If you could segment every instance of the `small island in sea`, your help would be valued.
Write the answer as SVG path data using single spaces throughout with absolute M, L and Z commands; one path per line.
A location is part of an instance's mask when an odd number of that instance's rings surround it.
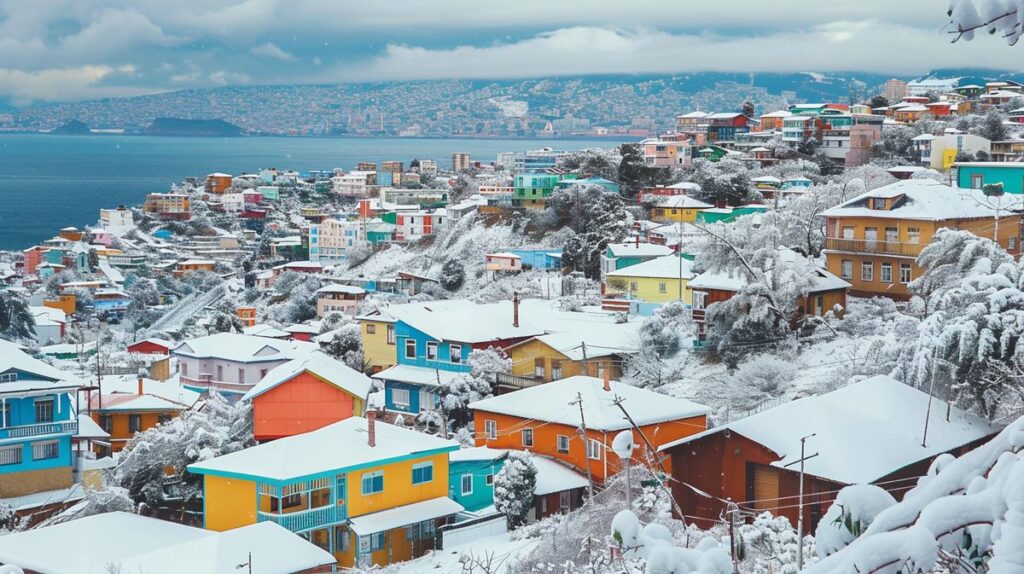
M 167 136 L 226 137 L 237 137 L 242 135 L 242 129 L 238 126 L 220 119 L 196 119 L 170 118 L 157 118 L 142 132 L 146 135 Z

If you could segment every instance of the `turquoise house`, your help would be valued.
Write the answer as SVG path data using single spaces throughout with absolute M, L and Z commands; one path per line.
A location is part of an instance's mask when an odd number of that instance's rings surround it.
M 556 270 L 561 268 L 562 253 L 562 249 L 503 249 L 502 252 L 510 253 L 518 256 L 521 258 L 523 266 L 539 270 Z
M 484 447 L 466 448 L 449 453 L 449 498 L 459 503 L 469 512 L 477 512 L 493 505 L 493 480 L 503 466 L 508 451 Z
M 696 223 L 708 224 L 720 222 L 729 223 L 741 216 L 767 212 L 767 206 L 741 206 L 734 208 L 714 208 L 702 210 L 697 213 Z
M 1004 192 L 1012 194 L 1024 194 L 1024 162 L 959 162 L 953 164 L 956 174 L 958 188 L 981 189 L 986 185 L 991 184 L 1002 183 Z
M 72 459 L 71 438 L 78 433 L 78 418 L 74 411 L 72 398 L 79 387 L 63 372 L 30 356 L 11 343 L 0 341 L 0 478 L 0 498 L 10 498 L 70 487 L 72 483 Z
M 601 257 L 601 267 L 603 273 L 608 273 L 671 254 L 675 251 L 671 247 L 645 242 L 634 241 L 621 243 L 609 244 Z
M 555 191 L 557 185 L 563 178 L 559 174 L 541 173 L 525 173 L 514 176 L 513 186 L 513 205 L 527 207 L 531 206 L 542 207 L 545 199 Z
M 582 179 L 572 179 L 564 178 L 556 184 L 556 188 L 561 189 L 567 188 L 573 185 L 589 185 L 601 187 L 610 192 L 621 193 L 621 189 L 619 185 L 607 179 L 599 177 L 590 177 Z

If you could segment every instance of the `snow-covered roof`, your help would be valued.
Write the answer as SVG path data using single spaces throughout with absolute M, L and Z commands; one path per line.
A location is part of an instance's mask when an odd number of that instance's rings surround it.
M 433 386 L 446 385 L 464 375 L 463 373 L 399 364 L 371 375 L 373 379 L 388 380 L 413 384 L 423 386 Z
M 683 181 L 667 186 L 667 189 L 697 190 L 698 191 L 702 189 L 700 184 L 693 182 L 689 182 Z
M 1020 209 L 1022 201 L 1020 197 L 1005 195 L 998 199 L 985 196 L 981 190 L 954 188 L 933 180 L 923 179 L 911 179 L 901 181 L 870 191 L 822 213 L 827 217 L 866 217 L 936 221 L 958 219 L 995 217 L 998 208 L 1004 214 L 1013 209 Z M 891 198 L 904 196 L 891 210 L 869 209 L 868 198 Z
M 303 571 L 337 562 L 331 554 L 278 525 L 270 522 L 262 522 L 223 532 L 218 532 L 123 512 L 108 512 L 94 515 L 50 526 L 15 533 L 0 539 L 0 562 L 47 574 L 107 574 L 111 572 L 144 572 L 148 574 L 223 574 L 237 571 L 238 564 L 250 562 L 252 574 L 277 574 Z
M 490 253 L 486 254 L 486 257 L 504 258 L 511 259 L 521 259 L 521 256 L 513 253 L 507 252 L 499 252 L 495 253 Z
M 759 146 L 753 148 L 748 151 L 753 152 L 769 152 L 771 151 L 768 147 Z M 765 176 L 768 177 L 772 177 L 770 176 Z M 759 179 L 761 178 L 757 178 L 755 179 Z
M 200 393 L 184 388 L 177 377 L 162 381 L 146 378 L 142 378 L 142 394 L 139 394 L 139 377 L 131 375 L 107 375 L 102 377 L 103 411 L 181 411 L 193 407 L 201 397 Z M 94 409 L 99 409 L 98 394 L 94 391 L 89 394 L 88 401 Z
M 251 389 L 244 395 L 242 400 L 249 400 L 270 390 L 302 373 L 307 372 L 331 384 L 360 399 L 365 399 L 369 393 L 372 386 L 370 378 L 320 351 L 316 351 L 304 358 L 292 360 L 272 369 Z
M 197 358 L 212 358 L 240 362 L 258 362 L 293 359 L 303 356 L 320 348 L 314 343 L 290 340 L 285 341 L 259 336 L 245 335 L 230 333 L 218 333 L 212 335 L 186 340 L 172 350 L 175 355 Z
M 101 428 L 94 420 L 91 416 L 83 414 L 79 414 L 77 418 L 78 420 L 78 432 L 72 437 L 75 439 L 106 439 L 110 437 L 110 434 Z
M 375 425 L 376 444 L 372 447 L 368 445 L 367 418 L 352 417 L 313 431 L 288 437 L 190 465 L 189 471 L 204 474 L 229 474 L 278 481 L 285 481 L 327 472 L 341 471 L 400 457 L 457 450 L 459 446 L 457 442 L 377 421 Z
M 439 340 L 472 343 L 493 341 L 526 337 L 538 334 L 543 331 L 534 326 L 520 313 L 519 327 L 513 324 L 513 306 L 511 300 L 488 304 L 479 304 L 466 300 L 441 300 L 428 302 L 393 305 L 388 308 L 388 314 L 416 329 Z
M 956 448 L 995 433 L 997 429 L 984 420 L 938 400 L 932 401 L 928 432 L 927 446 L 922 446 L 922 437 L 929 399 L 929 395 L 883 374 L 825 394 L 800 399 L 662 446 L 662 451 L 727 429 L 762 444 L 781 457 L 771 466 L 782 467 L 800 458 L 800 437 L 817 434 L 807 440 L 806 449 L 819 455 L 806 461 L 806 473 L 845 484 L 869 483 L 913 463 Z
M 311 325 L 298 323 L 291 325 L 285 328 L 284 331 L 290 334 L 315 334 L 319 333 L 319 330 Z
M 668 208 L 691 209 L 707 209 L 715 206 L 699 200 L 690 196 L 684 195 L 677 195 L 667 197 L 657 203 L 657 207 Z
M 915 104 L 905 105 L 901 107 L 896 111 L 901 112 L 924 112 L 929 111 L 927 107 L 923 105 Z
M 718 112 L 707 115 L 708 119 L 729 119 L 744 115 L 739 112 Z
M 25 392 L 35 390 L 52 390 L 71 389 L 81 386 L 72 379 L 70 375 L 25 353 L 18 345 L 4 340 L 0 340 L 0 373 L 11 371 L 17 371 L 35 376 L 43 380 L 28 380 L 23 376 L 19 376 L 19 380 L 0 383 L 0 394 L 11 392 Z
M 356 534 L 362 536 L 383 532 L 411 524 L 444 517 L 459 513 L 464 510 L 463 506 L 447 497 L 440 497 L 432 499 L 400 506 L 378 512 L 350 518 L 349 525 Z
M 360 287 L 338 284 L 332 284 L 316 290 L 316 293 L 334 293 L 353 294 L 357 295 L 366 293 L 365 289 Z
M 710 114 L 706 112 L 698 111 L 695 111 L 677 116 L 677 118 L 707 118 Z
M 811 260 L 788 248 L 780 248 L 778 260 L 782 265 L 811 267 L 814 271 L 813 283 L 809 289 L 810 293 L 850 288 L 851 285 L 826 269 L 819 266 Z M 736 292 L 742 290 L 748 283 L 748 277 L 743 270 L 738 268 L 731 270 L 700 273 L 688 282 L 688 288 L 698 290 L 710 289 Z
M 462 448 L 449 454 L 449 463 L 464 462 L 493 461 L 501 459 L 507 456 L 508 450 L 483 446 L 477 447 Z
M 625 242 L 621 243 L 608 244 L 607 248 L 613 257 L 654 257 L 663 256 L 672 253 L 672 249 L 667 246 L 644 242 Z
M 211 266 L 216 264 L 216 261 L 207 259 L 189 259 L 178 263 L 181 265 L 187 265 L 191 266 L 200 265 L 204 265 Z
M 606 277 L 648 277 L 652 278 L 689 279 L 694 277 L 691 261 L 673 254 L 656 258 L 607 273 Z
M 929 134 L 922 134 L 910 139 L 913 141 L 930 141 L 936 139 L 936 136 Z
M 532 460 L 537 470 L 534 495 L 539 496 L 581 488 L 587 487 L 589 483 L 586 478 L 565 464 L 543 456 L 533 456 Z
M 602 380 L 596 377 L 575 376 L 471 403 L 469 407 L 479 412 L 490 412 L 550 423 L 578 426 L 580 421 L 579 406 L 571 403 L 581 398 L 588 428 L 601 431 L 611 431 L 631 428 L 630 424 L 614 401 L 618 398 L 637 424 L 642 426 L 656 424 L 705 415 L 710 411 L 709 407 L 689 400 L 670 396 L 611 380 L 609 392 L 604 390 Z
M 773 176 L 762 176 L 755 178 L 751 179 L 751 182 L 756 183 L 772 183 L 779 184 L 783 182 L 780 178 Z M 766 151 L 768 151 L 767 148 L 762 148 Z M 758 148 L 754 148 L 756 149 L 750 151 L 754 151 Z
M 759 117 L 764 118 L 787 117 L 792 116 L 792 112 L 785 110 L 779 110 L 763 114 Z

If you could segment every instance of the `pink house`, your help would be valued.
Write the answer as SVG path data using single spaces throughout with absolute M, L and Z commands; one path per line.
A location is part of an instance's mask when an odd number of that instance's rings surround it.
M 522 271 L 522 260 L 520 256 L 512 253 L 503 252 L 501 253 L 487 254 L 485 257 L 485 267 L 488 272 L 518 272 Z

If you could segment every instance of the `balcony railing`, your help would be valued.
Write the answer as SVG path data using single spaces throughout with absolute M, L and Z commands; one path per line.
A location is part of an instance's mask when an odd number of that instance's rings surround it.
M 918 243 L 908 243 L 897 241 L 865 240 L 830 238 L 826 238 L 825 247 L 830 250 L 860 253 L 879 254 L 912 257 L 918 257 L 924 245 Z
M 192 388 L 200 389 L 204 391 L 213 390 L 240 393 L 245 393 L 253 387 L 256 383 L 234 383 L 214 380 L 208 376 L 203 376 L 199 379 L 181 376 L 180 380 L 182 384 Z
M 347 518 L 344 506 L 331 505 L 302 511 L 281 514 L 258 511 L 258 522 L 268 521 L 273 522 L 293 532 L 302 532 L 328 526 L 343 521 Z
M 540 378 L 532 378 L 516 376 L 505 373 L 493 373 L 495 380 L 495 384 L 499 386 L 510 387 L 518 389 L 524 389 L 544 384 L 546 381 Z
M 77 434 L 78 430 L 78 421 L 69 421 L 67 422 L 61 422 L 45 423 L 4 428 L 0 428 L 0 439 L 13 438 L 20 438 L 58 434 Z

